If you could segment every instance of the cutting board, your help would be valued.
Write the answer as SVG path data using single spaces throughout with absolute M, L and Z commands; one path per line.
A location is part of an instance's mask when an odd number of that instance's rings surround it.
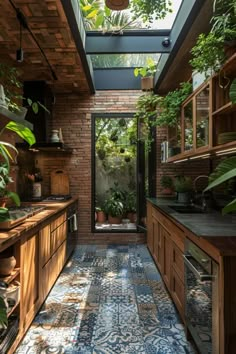
M 65 171 L 61 169 L 57 169 L 57 170 L 51 172 L 51 194 L 54 195 L 68 195 L 69 193 L 69 179 L 68 175 Z

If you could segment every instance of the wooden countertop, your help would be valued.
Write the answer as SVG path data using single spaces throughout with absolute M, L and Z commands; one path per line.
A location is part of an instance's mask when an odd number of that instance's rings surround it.
M 19 240 L 23 233 L 29 232 L 33 232 L 33 229 L 45 222 L 49 218 L 59 213 L 65 209 L 76 201 L 78 201 L 77 197 L 71 199 L 64 202 L 53 202 L 27 203 L 21 203 L 23 204 L 32 205 L 36 205 L 45 206 L 45 209 L 38 213 L 28 218 L 21 224 L 10 230 L 0 230 L 0 252 Z

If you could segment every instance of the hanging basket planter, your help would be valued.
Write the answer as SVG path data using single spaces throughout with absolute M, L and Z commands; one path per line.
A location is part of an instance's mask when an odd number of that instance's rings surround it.
M 105 3 L 108 8 L 112 10 L 122 10 L 126 9 L 129 5 L 129 0 L 106 0 Z
M 142 91 L 149 91 L 153 90 L 154 84 L 154 78 L 153 76 L 150 76 L 146 77 L 142 77 L 141 80 L 141 87 Z

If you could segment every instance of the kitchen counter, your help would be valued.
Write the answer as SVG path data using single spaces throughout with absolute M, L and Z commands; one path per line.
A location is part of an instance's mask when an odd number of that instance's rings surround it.
M 204 213 L 181 213 L 177 212 L 170 207 L 173 206 L 180 205 L 180 203 L 177 203 L 175 199 L 165 198 L 148 198 L 147 200 L 149 201 L 170 217 L 176 221 L 185 228 L 186 228 L 197 236 L 200 237 L 236 237 L 236 214 L 227 215 L 223 216 L 220 211 L 212 211 Z
M 14 228 L 10 230 L 0 230 L 0 251 L 4 250 L 19 239 L 23 233 L 27 232 L 46 221 L 47 219 L 63 210 L 73 203 L 79 199 L 75 197 L 71 199 L 64 202 L 50 202 L 30 203 L 21 203 L 28 205 L 36 205 L 45 206 L 45 209 L 38 213 L 28 218 L 22 223 Z

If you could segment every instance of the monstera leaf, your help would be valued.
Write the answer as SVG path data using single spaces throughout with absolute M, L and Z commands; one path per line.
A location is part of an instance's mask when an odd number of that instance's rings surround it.
M 236 177 L 236 157 L 232 157 L 222 161 L 216 168 L 214 172 L 210 175 L 209 181 L 210 181 L 209 185 L 205 188 L 204 192 L 213 188 L 235 177 Z M 223 215 L 225 214 L 236 210 L 236 199 L 232 201 L 224 207 L 222 211 Z

